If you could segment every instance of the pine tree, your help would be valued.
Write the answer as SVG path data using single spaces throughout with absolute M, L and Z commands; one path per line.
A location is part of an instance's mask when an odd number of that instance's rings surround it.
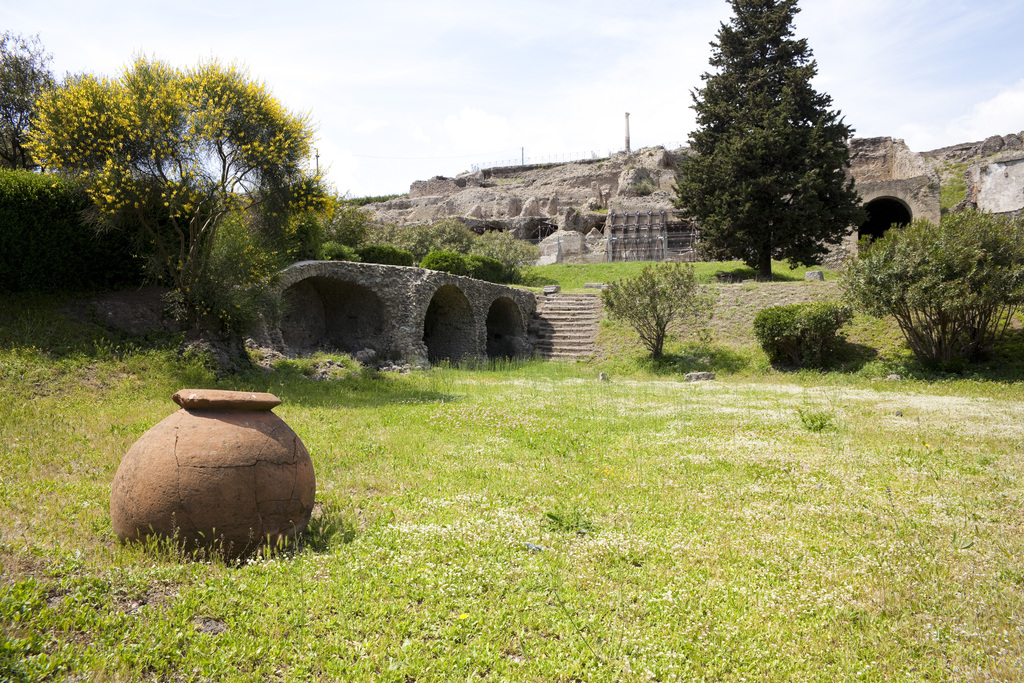
M 693 93 L 698 129 L 690 135 L 693 154 L 681 167 L 675 204 L 699 221 L 702 253 L 712 259 L 739 259 L 758 270 L 760 279 L 771 279 L 771 259 L 786 260 L 793 264 L 814 265 L 828 252 L 828 245 L 840 243 L 851 225 L 861 222 L 863 214 L 856 191 L 845 172 L 849 165 L 848 139 L 852 132 L 837 112 L 830 111 L 831 97 L 814 89 L 810 83 L 818 69 L 805 39 L 793 39 L 793 17 L 799 10 L 796 0 L 729 0 L 735 13 L 728 24 L 721 24 L 709 63 L 717 72 L 703 74 L 704 87 Z

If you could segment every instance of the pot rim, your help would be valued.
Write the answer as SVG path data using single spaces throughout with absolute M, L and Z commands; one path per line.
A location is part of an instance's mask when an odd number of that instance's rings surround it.
M 172 396 L 172 400 L 182 408 L 186 410 L 222 410 L 251 411 L 270 410 L 281 404 L 281 400 L 273 394 L 261 392 L 252 392 L 200 389 L 181 389 Z

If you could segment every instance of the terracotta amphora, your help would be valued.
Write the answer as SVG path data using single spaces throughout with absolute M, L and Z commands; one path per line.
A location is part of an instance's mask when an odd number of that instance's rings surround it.
M 311 516 L 316 488 L 314 471 L 308 451 L 296 433 L 271 410 L 281 402 L 273 394 L 209 390 L 185 390 L 174 393 L 173 400 L 182 408 L 153 427 L 134 444 L 123 459 L 114 478 L 111 499 L 111 515 L 114 532 L 124 541 L 136 541 L 152 535 L 172 540 L 186 550 L 208 549 L 230 558 L 242 557 L 266 544 L 277 545 L 288 542 L 303 532 Z

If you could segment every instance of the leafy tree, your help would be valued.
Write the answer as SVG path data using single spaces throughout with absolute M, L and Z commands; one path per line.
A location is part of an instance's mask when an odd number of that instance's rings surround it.
M 603 303 L 611 318 L 624 321 L 636 331 L 654 360 L 662 357 L 664 343 L 670 331 L 688 319 L 697 320 L 709 317 L 713 305 L 711 299 L 697 282 L 693 266 L 674 263 L 663 263 L 646 266 L 637 276 L 622 279 L 610 284 L 602 292 Z
M 522 281 L 523 267 L 532 264 L 539 257 L 539 249 L 535 245 L 515 237 L 512 233 L 505 231 L 488 231 L 476 238 L 470 250 L 471 254 L 498 260 L 502 265 L 505 271 L 501 276 L 501 282 L 518 283 Z
M 30 134 L 32 152 L 43 166 L 75 177 L 83 183 L 93 203 L 93 219 L 102 228 L 139 229 L 154 252 L 157 268 L 169 277 L 190 314 L 188 322 L 196 325 L 213 315 L 224 321 L 224 309 L 209 305 L 201 293 L 230 290 L 231 282 L 206 287 L 219 229 L 227 216 L 237 215 L 267 234 L 288 230 L 291 216 L 318 205 L 323 198 L 318 179 L 305 172 L 313 131 L 307 117 L 289 114 L 264 87 L 241 71 L 212 61 L 184 71 L 161 62 L 140 58 L 116 80 L 79 76 L 38 99 L 36 124 Z
M 1024 304 L 1024 218 L 1009 219 L 976 212 L 943 215 L 939 226 L 918 219 L 905 228 L 894 228 L 872 243 L 849 265 L 844 277 L 844 289 L 849 300 L 866 312 L 878 316 L 890 315 L 894 317 L 911 349 L 923 364 L 950 367 L 981 358 L 1006 331 L 1014 315 Z
M 681 165 L 675 203 L 699 221 L 702 251 L 706 257 L 719 260 L 739 259 L 758 271 L 761 279 L 771 279 L 772 258 L 802 265 L 815 265 L 827 251 L 827 245 L 839 243 L 851 225 L 860 223 L 864 215 L 852 182 L 844 173 L 850 162 L 847 141 L 853 130 L 830 108 L 831 98 L 810 86 L 817 69 L 806 40 L 793 38 L 792 21 L 798 11 L 797 0 L 730 0 L 734 14 L 729 24 L 721 24 L 709 63 L 717 71 L 703 74 L 704 86 L 693 94 L 698 127 L 689 140 L 695 154 Z
M 354 248 L 360 247 L 364 242 L 369 229 L 370 219 L 369 214 L 360 209 L 358 205 L 349 200 L 342 198 L 335 198 L 332 215 L 324 224 L 324 234 L 326 239 Z
M 0 161 L 4 167 L 30 169 L 36 166 L 26 146 L 31 117 L 36 100 L 54 86 L 54 79 L 49 67 L 52 57 L 46 53 L 37 35 L 28 38 L 5 31 L 0 37 Z
M 452 251 L 461 254 L 469 254 L 477 236 L 461 222 L 453 218 L 446 218 L 427 225 L 418 225 L 400 226 L 391 224 L 375 226 L 367 231 L 365 239 L 366 244 L 387 244 L 412 253 L 417 260 L 422 260 L 430 251 Z

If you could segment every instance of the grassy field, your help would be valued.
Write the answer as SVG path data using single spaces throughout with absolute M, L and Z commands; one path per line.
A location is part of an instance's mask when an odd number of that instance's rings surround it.
M 650 263 L 646 262 L 616 262 L 593 264 L 564 264 L 526 267 L 524 280 L 527 286 L 537 288 L 554 284 L 559 284 L 564 292 L 585 291 L 584 285 L 588 283 L 609 283 L 622 278 L 633 276 Z M 727 276 L 736 281 L 755 280 L 758 272 L 739 261 L 732 262 L 694 263 L 698 280 L 707 283 L 716 282 L 716 276 Z M 779 282 L 804 281 L 806 270 L 821 270 L 821 268 L 790 268 L 787 263 L 775 261 L 773 265 L 773 279 Z M 837 272 L 825 270 L 823 273 L 827 281 L 834 281 L 837 277 Z
M 887 381 L 864 369 L 827 373 L 775 373 L 749 347 L 713 339 L 677 341 L 667 364 L 647 365 L 622 330 L 605 327 L 608 356 L 591 364 L 507 363 L 473 369 L 440 367 L 406 376 L 353 375 L 327 383 L 308 380 L 298 362 L 283 362 L 274 370 L 218 381 L 199 358 L 180 358 L 171 347 L 112 337 L 86 324 L 68 325 L 51 299 L 17 298 L 0 308 L 0 680 L 450 681 L 878 681 L 1019 680 L 1024 664 L 1024 384 L 954 377 Z M 184 386 L 271 391 L 285 401 L 276 411 L 304 438 L 317 470 L 320 517 L 297 551 L 234 565 L 179 557 L 165 547 L 121 547 L 109 527 L 109 485 L 122 455 L 144 431 L 175 409 L 169 395 Z M 703 362 L 721 373 L 715 383 L 682 383 L 683 364 Z M 612 382 L 595 381 L 600 369 L 612 372 Z

